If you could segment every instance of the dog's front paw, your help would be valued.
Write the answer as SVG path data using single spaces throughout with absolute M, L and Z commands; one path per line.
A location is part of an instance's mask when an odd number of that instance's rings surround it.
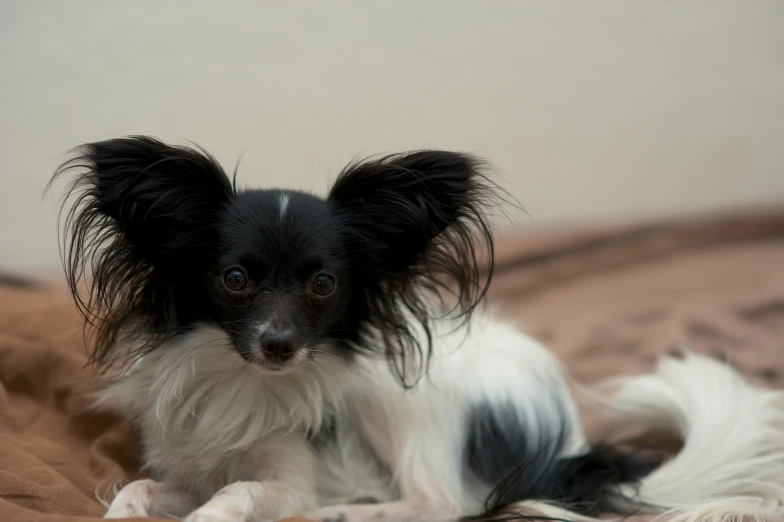
M 205 508 L 204 507 L 198 509 L 183 519 L 183 522 L 245 522 L 245 520 L 238 511 L 234 510 L 223 509 Z M 258 521 L 261 522 L 274 522 L 272 521 Z

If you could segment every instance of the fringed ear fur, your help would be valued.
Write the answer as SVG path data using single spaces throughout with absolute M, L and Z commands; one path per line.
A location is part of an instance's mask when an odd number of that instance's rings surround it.
M 68 283 L 85 321 L 96 328 L 91 361 L 101 366 L 114 362 L 116 358 L 134 354 L 114 352 L 120 336 L 138 337 L 137 351 L 152 347 L 156 341 L 169 337 L 197 311 L 187 306 L 198 286 L 189 278 L 200 277 L 201 263 L 206 263 L 206 252 L 213 244 L 215 217 L 234 197 L 234 191 L 228 178 L 216 160 L 204 151 L 186 147 L 171 146 L 149 137 L 137 136 L 87 144 L 75 150 L 75 157 L 60 167 L 50 183 L 71 172 L 78 172 L 66 195 L 61 211 L 62 227 L 61 249 Z M 67 202 L 72 202 L 71 210 L 65 211 Z
M 417 380 L 426 370 L 431 351 L 431 322 L 438 314 L 431 302 L 434 295 L 449 304 L 447 312 L 466 321 L 484 297 L 492 276 L 493 240 L 487 212 L 503 199 L 503 193 L 488 177 L 486 164 L 471 155 L 453 152 L 427 150 L 388 156 L 354 163 L 345 168 L 332 188 L 328 199 L 346 232 L 348 247 L 353 259 L 352 270 L 362 281 L 362 299 L 372 328 L 381 336 L 384 351 L 396 373 L 405 386 Z M 424 330 L 424 341 L 414 334 L 411 316 Z

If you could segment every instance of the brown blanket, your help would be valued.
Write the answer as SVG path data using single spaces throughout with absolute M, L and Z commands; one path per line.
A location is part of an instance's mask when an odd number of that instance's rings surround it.
M 771 211 L 720 218 L 662 223 L 616 229 L 553 232 L 500 241 L 496 278 L 489 298 L 502 315 L 513 318 L 558 353 L 578 380 L 590 383 L 611 375 L 649 370 L 657 355 L 685 346 L 727 356 L 745 373 L 771 386 L 782 386 L 784 379 L 784 211 Z M 96 490 L 106 490 L 114 479 L 134 479 L 139 464 L 135 439 L 129 426 L 117 416 L 87 412 L 90 372 L 83 369 L 85 358 L 79 320 L 61 285 L 31 286 L 20 280 L 0 277 L 0 521 L 76 522 L 99 518 L 104 510 L 95 497 Z

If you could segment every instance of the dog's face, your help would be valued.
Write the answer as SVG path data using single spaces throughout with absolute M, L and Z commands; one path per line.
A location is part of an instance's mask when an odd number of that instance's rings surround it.
M 208 295 L 214 307 L 213 321 L 224 329 L 232 339 L 235 348 L 245 360 L 257 364 L 267 372 L 284 374 L 305 364 L 319 351 L 340 350 L 345 334 L 345 317 L 351 297 L 350 259 L 338 224 L 325 200 L 303 193 L 273 190 L 240 192 L 218 220 L 215 262 L 207 273 Z M 350 352 L 338 354 L 341 358 L 349 358 Z
M 224 328 L 240 356 L 270 372 L 284 374 L 306 363 L 318 351 L 345 350 L 343 356 L 367 349 L 387 356 L 401 378 L 412 359 L 427 360 L 430 340 L 427 334 L 432 311 L 424 296 L 449 292 L 459 314 L 466 318 L 484 295 L 492 271 L 481 272 L 480 256 L 492 254 L 492 242 L 484 211 L 495 195 L 477 160 L 465 154 L 437 151 L 405 153 L 351 164 L 342 171 L 325 199 L 291 190 L 237 191 L 217 162 L 204 151 L 167 145 L 153 138 L 131 137 L 89 144 L 79 149 L 80 155 L 57 171 L 56 176 L 72 169 L 81 170 L 69 193 L 77 202 L 65 215 L 66 271 L 71 288 L 88 322 L 98 326 L 93 361 L 103 365 L 150 350 L 206 321 Z M 412 320 L 425 328 L 425 346 L 412 333 Z M 92 272 L 86 297 L 77 292 L 87 271 Z M 130 351 L 124 337 L 131 337 L 140 348 Z

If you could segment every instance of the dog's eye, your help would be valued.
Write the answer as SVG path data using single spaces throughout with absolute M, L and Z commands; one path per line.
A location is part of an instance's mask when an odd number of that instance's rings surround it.
M 331 294 L 334 290 L 336 285 L 334 277 L 326 274 L 318 274 L 313 281 L 312 286 L 312 290 L 315 294 L 323 297 Z
M 227 289 L 234 292 L 238 292 L 247 288 L 248 284 L 247 276 L 244 271 L 238 268 L 233 268 L 224 273 L 223 282 Z

